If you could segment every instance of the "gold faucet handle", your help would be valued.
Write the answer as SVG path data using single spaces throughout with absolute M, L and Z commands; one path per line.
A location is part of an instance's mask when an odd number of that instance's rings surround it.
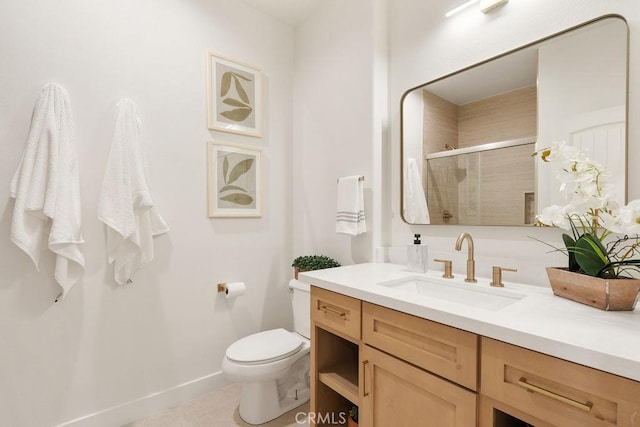
M 517 269 L 498 267 L 500 266 L 493 266 L 492 269 L 492 281 L 489 285 L 496 287 L 504 287 L 504 284 L 502 282 L 502 272 L 504 271 L 517 272 Z
M 434 259 L 435 262 L 440 262 L 444 263 L 444 272 L 442 276 L 442 277 L 447 278 L 452 278 L 454 277 L 452 273 L 452 260 Z

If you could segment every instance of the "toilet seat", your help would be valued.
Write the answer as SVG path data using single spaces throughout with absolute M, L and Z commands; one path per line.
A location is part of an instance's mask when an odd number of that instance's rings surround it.
M 304 345 L 304 341 L 299 336 L 284 329 L 280 328 L 261 332 L 247 336 L 237 341 L 228 347 L 226 351 L 226 355 L 229 360 L 241 364 L 262 364 L 272 362 L 286 358 L 299 351 Z

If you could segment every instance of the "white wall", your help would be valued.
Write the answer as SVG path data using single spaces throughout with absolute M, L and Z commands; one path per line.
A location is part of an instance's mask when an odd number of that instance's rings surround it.
M 373 59 L 384 54 L 384 46 L 380 49 L 379 31 L 384 31 L 384 22 L 380 22 L 379 12 L 380 2 L 367 0 L 328 0 L 318 12 L 296 30 L 296 66 L 294 108 L 294 250 L 296 255 L 323 253 L 333 257 L 343 264 L 371 260 L 374 236 L 380 236 L 380 230 L 375 231 L 375 224 L 380 222 L 379 209 L 374 210 L 374 198 L 381 196 L 371 191 L 379 177 L 373 166 L 381 150 L 382 130 L 375 125 L 381 122 L 373 106 L 386 105 L 386 78 L 381 96 L 378 90 L 380 72 Z M 365 179 L 365 208 L 369 232 L 355 237 L 335 234 L 336 178 L 348 175 L 363 175 Z
M 291 326 L 291 313 L 286 285 L 291 273 L 291 228 L 293 29 L 234 0 L 160 0 L 126 1 L 69 0 L 58 2 L 0 0 L 0 149 L 0 407 L 3 426 L 41 426 L 58 424 L 203 378 L 208 385 L 220 368 L 225 348 L 237 338 L 262 329 Z M 13 204 L 9 199 L 9 180 L 18 165 L 28 130 L 32 109 L 42 85 L 52 81 L 67 87 L 75 116 L 80 172 L 87 272 L 82 283 L 74 287 L 63 302 L 51 304 L 57 290 L 52 278 L 52 256 L 46 254 L 37 273 L 29 258 L 8 240 Z M 115 103 L 122 97 L 132 97 L 140 108 L 147 145 L 154 199 L 172 232 L 156 240 L 156 259 L 136 275 L 134 284 L 124 287 L 114 285 L 111 266 L 106 263 L 104 226 L 96 220 L 97 199 L 111 141 Z M 206 119 L 206 52 L 210 50 L 262 68 L 265 79 L 266 135 L 261 139 L 208 131 Z M 264 213 L 260 219 L 208 219 L 206 208 L 206 142 L 211 139 L 260 146 L 264 151 Z M 230 304 L 216 294 L 216 282 L 244 280 L 248 288 L 247 295 Z M 369 102 L 367 92 L 354 99 L 355 111 Z M 144 402 L 138 406 L 149 412 L 157 409 Z M 118 425 L 127 419 L 114 419 L 102 425 Z M 179 391 L 173 394 L 180 400 L 189 397 Z
M 556 264 L 562 265 L 567 261 L 559 254 L 546 254 L 548 248 L 530 237 L 560 242 L 559 230 L 495 227 L 410 226 L 401 221 L 399 194 L 399 104 L 402 93 L 407 89 L 591 19 L 609 13 L 619 13 L 628 20 L 631 35 L 629 125 L 630 159 L 637 159 L 640 154 L 640 146 L 634 142 L 640 134 L 640 122 L 633 119 L 638 105 L 640 56 L 633 47 L 640 44 L 640 8 L 635 0 L 622 0 L 615 2 L 592 0 L 512 0 L 504 6 L 486 15 L 472 8 L 450 18 L 444 18 L 445 12 L 459 3 L 454 1 L 432 2 L 417 2 L 413 0 L 395 0 L 389 3 L 389 94 L 392 156 L 390 160 L 391 200 L 392 217 L 391 226 L 393 246 L 408 244 L 414 231 L 422 233 L 433 257 L 454 259 L 454 270 L 463 274 L 466 254 L 453 251 L 456 236 L 463 231 L 469 231 L 475 238 L 477 274 L 489 278 L 492 265 L 518 268 L 518 272 L 510 274 L 507 279 L 543 285 L 548 284 L 543 267 Z M 631 167 L 629 180 L 630 186 L 629 199 L 637 198 L 640 194 L 640 171 Z

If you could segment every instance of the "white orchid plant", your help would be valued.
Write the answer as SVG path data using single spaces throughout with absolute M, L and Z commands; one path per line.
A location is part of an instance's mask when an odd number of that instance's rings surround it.
M 608 183 L 609 175 L 604 166 L 590 160 L 584 152 L 563 142 L 558 142 L 549 147 L 537 151 L 532 155 L 539 156 L 545 162 L 552 163 L 556 168 L 556 177 L 560 182 L 560 192 L 567 204 L 563 206 L 557 205 L 547 206 L 536 218 L 540 225 L 555 226 L 572 231 L 571 235 L 563 234 L 564 248 L 553 248 L 568 255 L 569 261 L 568 269 L 595 277 L 610 278 L 628 277 L 640 272 L 640 259 L 632 258 L 640 253 L 640 200 L 633 200 L 625 206 L 620 206 L 613 198 L 614 187 Z

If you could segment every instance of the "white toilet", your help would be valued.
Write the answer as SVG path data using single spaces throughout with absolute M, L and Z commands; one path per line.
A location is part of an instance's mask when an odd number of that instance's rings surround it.
M 222 365 L 222 371 L 228 379 L 243 383 L 239 408 L 239 414 L 244 421 L 251 424 L 263 424 L 308 401 L 310 394 L 309 376 L 310 326 L 310 290 L 309 285 L 293 279 L 289 284 L 289 289 L 293 311 L 294 333 L 281 329 L 274 329 L 250 335 L 235 342 L 228 347 Z

